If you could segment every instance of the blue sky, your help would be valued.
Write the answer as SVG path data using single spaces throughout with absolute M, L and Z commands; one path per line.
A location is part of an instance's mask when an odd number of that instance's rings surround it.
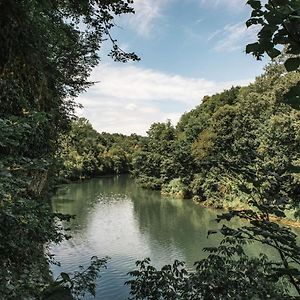
M 256 28 L 247 29 L 245 23 L 250 13 L 250 9 L 243 0 L 136 0 L 134 5 L 137 14 L 119 17 L 115 20 L 119 26 L 112 31 L 113 36 L 118 39 L 119 43 L 125 50 L 134 51 L 141 57 L 141 61 L 127 64 L 115 63 L 106 57 L 110 45 L 104 44 L 101 53 L 103 62 L 92 72 L 91 79 L 99 82 L 79 97 L 78 101 L 85 107 L 77 113 L 81 116 L 85 116 L 99 132 L 117 132 L 127 134 L 133 133 L 144 134 L 153 122 L 163 122 L 170 118 L 175 125 L 183 111 L 188 111 L 200 103 L 203 96 L 219 92 L 233 85 L 243 85 L 253 81 L 256 76 L 261 74 L 266 61 L 258 62 L 251 56 L 244 53 L 245 44 L 255 41 Z

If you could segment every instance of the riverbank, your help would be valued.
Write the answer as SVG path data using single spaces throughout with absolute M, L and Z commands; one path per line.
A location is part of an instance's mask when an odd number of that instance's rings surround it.
M 200 201 L 196 199 L 192 198 L 195 203 L 203 207 L 218 210 L 228 211 L 233 210 L 241 210 L 252 209 L 254 208 L 250 206 L 237 201 L 234 203 L 238 203 L 241 205 L 237 205 L 233 207 L 229 207 L 219 206 L 217 207 L 211 204 L 212 203 L 208 204 L 207 203 L 206 201 Z M 300 228 L 300 220 L 295 220 L 287 218 L 281 218 L 274 215 L 270 215 L 270 221 L 286 226 L 296 228 Z

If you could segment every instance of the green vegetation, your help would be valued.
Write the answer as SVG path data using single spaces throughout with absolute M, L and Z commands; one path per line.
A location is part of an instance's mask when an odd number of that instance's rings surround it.
M 128 273 L 135 279 L 125 282 L 131 289 L 131 300 L 140 299 L 164 299 L 168 300 L 179 299 L 278 299 L 288 299 L 286 294 L 287 290 L 282 284 L 274 285 L 274 278 L 269 276 L 272 271 L 273 265 L 267 261 L 265 256 L 249 259 L 245 256 L 240 254 L 238 248 L 233 247 L 230 249 L 226 248 L 219 252 L 211 255 L 206 259 L 195 263 L 196 272 L 188 272 L 184 267 L 184 262 L 176 261 L 171 265 L 164 265 L 160 271 L 150 265 L 150 258 L 136 263 L 139 269 Z M 230 257 L 235 254 L 240 259 L 234 259 Z
M 0 1 L 0 37 L 1 41 L 0 58 L 0 217 L 0 295 L 1 299 L 29 299 L 38 298 L 51 279 L 48 264 L 52 257 L 48 250 L 49 243 L 61 241 L 66 236 L 61 230 L 61 221 L 70 217 L 52 213 L 48 192 L 51 188 L 56 166 L 55 154 L 59 146 L 58 141 L 59 136 L 68 129 L 75 107 L 73 98 L 92 84 L 87 79 L 92 69 L 99 61 L 98 51 L 103 40 L 110 36 L 109 31 L 114 25 L 114 16 L 134 12 L 130 5 L 131 1 L 114 0 L 110 1 L 88 1 L 24 0 L 18 1 Z M 112 39 L 113 49 L 110 54 L 114 60 L 139 59 L 135 54 L 123 52 Z
M 91 257 L 91 261 L 90 265 L 86 269 L 82 266 L 78 267 L 80 271 L 75 271 L 73 274 L 62 272 L 58 278 L 44 289 L 40 297 L 46 300 L 78 300 L 83 298 L 87 292 L 95 297 L 95 280 L 99 277 L 99 273 L 101 269 L 106 267 L 107 259 L 109 258 L 104 258 L 100 259 L 95 256 Z
M 133 152 L 140 147 L 144 139 L 134 134 L 127 136 L 120 134 L 99 133 L 93 129 L 90 123 L 85 118 L 79 118 L 71 123 L 71 129 L 59 139 L 60 143 L 59 151 L 57 156 L 62 165 L 59 172 L 59 180 L 71 180 L 87 178 L 103 175 L 119 174 L 126 173 L 130 171 Z
M 183 263 L 177 261 L 158 270 L 150 265 L 149 259 L 137 263 L 139 269 L 129 273 L 134 278 L 126 283 L 131 287 L 132 299 L 282 299 L 300 299 L 300 248 L 297 243 L 296 236 L 289 228 L 281 226 L 271 221 L 271 216 L 285 217 L 285 210 L 294 211 L 293 218 L 299 217 L 299 181 L 300 117 L 299 110 L 300 3 L 296 0 L 268 0 L 264 6 L 260 0 L 247 0 L 252 9 L 252 16 L 247 22 L 248 27 L 257 24 L 263 25 L 256 43 L 247 45 L 246 52 L 251 53 L 259 59 L 266 53 L 273 59 L 283 52 L 284 66 L 276 63 L 267 67 L 265 74 L 258 78 L 255 83 L 245 88 L 230 90 L 218 95 L 204 98 L 202 104 L 190 113 L 184 115 L 178 125 L 175 142 L 186 141 L 190 144 L 189 153 L 195 167 L 194 177 L 190 181 L 189 177 L 179 178 L 188 184 L 198 200 L 222 207 L 243 206 L 244 209 L 231 210 L 217 217 L 219 222 L 231 221 L 235 216 L 245 221 L 243 226 L 233 229 L 224 222 L 219 232 L 224 236 L 219 246 L 204 249 L 209 253 L 207 258 L 195 263 L 196 270 L 192 272 L 186 270 Z M 249 257 L 246 250 L 249 243 L 260 243 L 277 252 L 277 257 L 269 257 L 262 255 L 258 258 Z M 160 161 L 164 160 L 167 155 L 160 155 Z M 209 231 L 208 236 L 217 232 Z M 282 51 L 275 48 L 279 44 Z M 148 176 L 149 180 L 157 176 Z
M 271 216 L 299 219 L 300 178 L 299 174 L 300 160 L 300 125 L 300 112 L 286 102 L 287 92 L 300 81 L 300 74 L 296 72 L 287 73 L 283 65 L 275 63 L 267 67 L 266 72 L 248 87 L 234 88 L 211 97 L 205 97 L 202 104 L 182 117 L 176 129 L 168 124 L 157 124 L 149 130 L 149 141 L 154 129 L 159 127 L 174 133 L 168 144 L 170 151 L 158 151 L 150 145 L 146 145 L 136 155 L 136 159 L 142 166 L 134 173 L 143 180 L 144 186 L 151 187 L 153 182 L 159 182 L 163 193 L 177 194 L 180 188 L 183 196 L 192 194 L 197 201 L 220 208 L 228 208 L 230 212 L 220 215 L 218 221 L 223 224 L 219 232 L 224 236 L 220 246 L 205 249 L 208 253 L 208 257 L 195 263 L 195 271 L 187 271 L 183 262 L 175 262 L 158 270 L 151 265 L 149 259 L 137 263 L 138 269 L 129 273 L 133 278 L 127 282 L 131 289 L 132 299 L 296 299 L 300 292 L 300 248 L 297 243 L 296 236 L 289 228 L 283 227 L 271 221 Z M 263 255 L 257 258 L 247 256 L 247 244 L 260 243 L 274 249 L 279 255 L 271 258 Z M 245 221 L 245 225 L 238 228 L 232 228 L 225 222 L 237 216 Z M 157 169 L 154 174 L 150 168 L 149 161 L 140 159 L 140 155 L 156 158 Z M 173 169 L 171 173 L 164 172 L 166 165 Z M 185 162 L 179 159 L 184 156 L 188 162 L 185 169 Z M 210 230 L 209 235 L 218 233 Z
M 219 232 L 224 236 L 220 246 L 205 249 L 208 253 L 208 257 L 196 263 L 195 271 L 191 272 L 186 270 L 183 262 L 175 262 L 158 270 L 151 265 L 149 259 L 137 263 L 138 269 L 129 273 L 134 278 L 126 283 L 131 287 L 132 299 L 239 299 L 291 299 L 300 292 L 299 279 L 300 249 L 296 241 L 296 235 L 289 229 L 272 222 L 271 217 L 289 217 L 295 219 L 299 219 L 300 181 L 299 171 L 300 165 L 300 112 L 287 101 L 290 90 L 297 85 L 300 79 L 299 72 L 287 72 L 282 63 L 273 63 L 266 67 L 265 73 L 247 87 L 236 87 L 210 97 L 205 97 L 200 105 L 190 112 L 183 115 L 176 128 L 171 126 L 170 122 L 152 125 L 148 133 L 149 137 L 147 144 L 135 154 L 134 161 L 140 167 L 132 171 L 144 186 L 159 188 L 164 192 L 173 195 L 192 196 L 201 203 L 219 208 L 229 208 L 228 212 L 219 216 L 217 220 L 223 224 Z M 254 258 L 247 255 L 247 244 L 260 243 L 276 250 L 278 257 L 271 259 L 264 255 Z M 231 228 L 224 222 L 238 216 L 245 221 L 245 225 L 238 228 Z M 141 157 L 153 157 L 152 162 Z M 154 160 L 156 168 L 151 169 Z M 218 233 L 214 231 L 208 235 Z
M 289 229 L 270 222 L 270 215 L 284 217 L 286 210 L 295 212 L 292 217 L 296 218 L 299 214 L 300 122 L 299 114 L 300 18 L 300 4 L 298 0 L 269 0 L 265 6 L 259 0 L 248 0 L 253 10 L 247 25 L 262 24 L 257 43 L 247 45 L 246 51 L 260 58 L 266 52 L 272 59 L 284 52 L 284 65 L 273 63 L 254 84 L 244 88 L 233 88 L 220 94 L 204 98 L 202 104 L 191 112 L 184 115 L 175 129 L 169 122 L 153 124 L 148 133 L 148 142 L 140 146 L 132 157 L 133 173 L 144 186 L 184 195 L 191 193 L 206 204 L 224 207 L 243 207 L 247 210 L 231 211 L 220 216 L 220 220 L 230 220 L 236 216 L 249 221 L 249 226 L 233 229 L 223 225 L 221 232 L 225 238 L 219 247 L 207 249 L 210 253 L 207 259 L 196 263 L 196 273 L 188 273 L 178 262 L 159 271 L 148 265 L 148 260 L 139 264 L 140 270 L 131 273 L 137 279 L 129 282 L 134 299 L 180 298 L 193 299 L 262 298 L 283 299 L 292 297 L 284 287 L 289 283 L 296 293 L 300 296 L 300 249 L 297 245 L 295 236 Z M 66 1 L 9 0 L 0 2 L 0 36 L 1 40 L 0 59 L 0 196 L 0 265 L 0 295 L 5 299 L 38 299 L 48 286 L 47 298 L 51 297 L 51 289 L 58 283 L 78 297 L 86 290 L 94 293 L 94 284 L 86 284 L 85 280 L 93 281 L 105 261 L 95 259 L 85 278 L 77 273 L 73 279 L 63 272 L 60 279 L 49 287 L 51 279 L 47 265 L 52 259 L 47 246 L 68 237 L 62 230 L 59 220 L 68 220 L 69 216 L 51 213 L 48 193 L 58 164 L 57 155 L 65 164 L 59 176 L 70 179 L 99 175 L 108 172 L 119 173 L 128 171 L 131 151 L 141 140 L 135 136 L 127 138 L 116 135 L 97 134 L 86 121 L 81 119 L 70 125 L 75 106 L 73 99 L 93 83 L 86 81 L 92 69 L 99 61 L 98 52 L 103 41 L 109 39 L 114 46 L 109 55 L 114 59 L 123 62 L 129 59 L 138 60 L 136 54 L 123 52 L 108 33 L 114 25 L 114 16 L 133 12 L 130 0 L 96 0 Z M 245 254 L 243 246 L 252 242 L 260 242 L 277 250 L 279 257 L 275 263 L 264 257 L 253 259 Z M 285 49 L 278 51 L 277 45 Z
M 148 132 L 148 142 L 134 155 L 133 164 L 134 168 L 133 173 L 144 186 L 148 187 L 161 188 L 163 193 L 180 194 L 186 197 L 192 195 L 198 201 L 210 206 L 232 208 L 249 208 L 249 193 L 255 202 L 268 190 L 269 195 L 265 195 L 267 201 L 272 204 L 289 201 L 287 208 L 295 209 L 295 203 L 299 190 L 300 176 L 295 172 L 300 166 L 300 142 L 299 138 L 300 126 L 300 112 L 285 102 L 285 95 L 300 79 L 300 74 L 295 72 L 287 73 L 282 64 L 274 63 L 266 67 L 266 73 L 257 78 L 255 82 L 247 87 L 241 88 L 237 87 L 216 95 L 204 98 L 201 104 L 190 112 L 183 114 L 175 130 L 169 122 L 165 124 L 153 124 Z M 297 211 L 293 217 L 297 218 Z

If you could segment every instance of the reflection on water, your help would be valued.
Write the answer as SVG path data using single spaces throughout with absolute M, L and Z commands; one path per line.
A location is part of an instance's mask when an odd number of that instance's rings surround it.
M 56 255 L 56 259 L 61 262 L 62 268 L 53 267 L 53 271 L 56 276 L 61 271 L 74 271 L 80 265 L 88 264 L 91 256 L 96 255 L 100 257 L 108 256 L 111 258 L 98 283 L 96 299 L 109 300 L 128 299 L 128 290 L 123 283 L 128 279 L 127 272 L 135 268 L 135 261 L 149 256 L 154 264 L 158 267 L 171 262 L 176 258 L 185 261 L 188 267 L 192 267 L 194 261 L 201 259 L 206 255 L 200 250 L 204 247 L 216 245 L 219 238 L 215 235 L 207 239 L 207 230 L 219 227 L 214 220 L 216 215 L 215 211 L 203 208 L 188 200 L 181 200 L 162 197 L 159 192 L 144 190 L 138 187 L 133 180 L 126 176 L 98 178 L 78 183 L 74 183 L 62 186 L 57 192 L 52 202 L 54 211 L 75 215 L 77 217 L 67 225 L 71 230 L 72 239 L 52 247 L 52 252 Z M 255 252 L 259 251 L 254 247 L 248 251 Z M 90 299 L 88 295 L 86 299 Z

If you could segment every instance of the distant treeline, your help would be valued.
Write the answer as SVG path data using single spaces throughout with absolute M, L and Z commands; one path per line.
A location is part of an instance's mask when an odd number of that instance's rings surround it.
M 71 127 L 69 132 L 61 136 L 60 141 L 60 149 L 57 155 L 61 164 L 59 175 L 59 180 L 73 180 L 87 178 L 104 175 L 128 173 L 130 169 L 132 158 L 132 153 L 142 146 L 144 138 L 135 134 L 128 136 L 120 134 L 98 133 L 85 118 L 80 118 L 72 122 Z
M 169 122 L 152 124 L 145 138 L 134 134 L 127 136 L 119 134 L 98 133 L 85 118 L 80 118 L 72 123 L 70 131 L 60 138 L 61 147 L 58 155 L 63 166 L 59 174 L 60 179 L 71 180 L 109 174 L 118 174 L 131 172 L 141 186 L 145 188 L 160 190 L 164 194 L 185 198 L 193 198 L 204 205 L 220 208 L 248 208 L 250 194 L 254 201 L 262 197 L 270 204 L 274 201 L 291 204 L 286 216 L 294 219 L 299 216 L 295 204 L 300 198 L 300 180 L 298 170 L 300 166 L 300 113 L 297 105 L 285 104 L 286 94 L 300 79 L 300 74 L 295 72 L 287 73 L 282 65 L 276 63 L 268 66 L 264 74 L 257 78 L 254 83 L 244 87 L 234 87 L 212 96 L 205 96 L 197 107 L 189 112 L 183 114 L 176 128 Z
M 247 207 L 250 195 L 255 198 L 264 197 L 263 201 L 271 203 L 275 201 L 282 203 L 299 201 L 300 189 L 300 183 L 298 171 L 300 166 L 300 114 L 295 100 L 295 105 L 285 103 L 286 93 L 300 80 L 300 74 L 295 72 L 287 73 L 281 64 L 272 64 L 266 68 L 265 73 L 256 79 L 254 83 L 244 87 L 234 87 L 221 93 L 204 97 L 200 105 L 191 111 L 183 114 L 177 126 L 173 127 L 170 122 L 162 123 L 153 123 L 149 130 L 147 142 L 135 151 L 132 162 L 133 168 L 132 172 L 143 187 L 160 190 L 164 193 L 176 195 L 182 197 L 192 197 L 205 205 L 217 207 L 238 208 Z M 297 210 L 291 208 L 290 217 L 296 218 Z

